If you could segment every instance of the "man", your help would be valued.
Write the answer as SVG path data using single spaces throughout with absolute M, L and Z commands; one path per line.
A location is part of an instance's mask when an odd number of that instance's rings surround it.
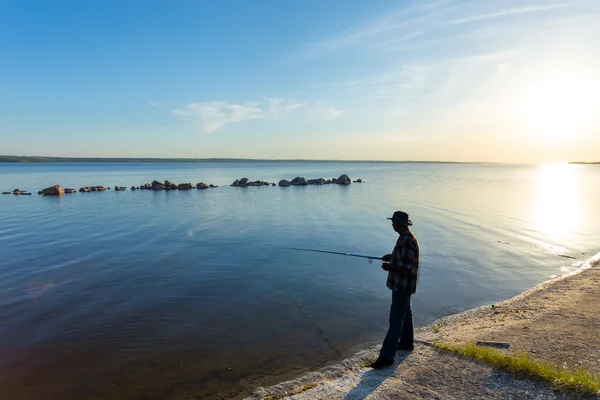
M 407 213 L 400 211 L 396 211 L 391 218 L 393 229 L 400 234 L 392 254 L 387 254 L 383 258 L 382 268 L 388 272 L 387 286 L 392 292 L 392 302 L 389 321 L 389 328 L 381 349 L 379 358 L 371 364 L 371 368 L 378 369 L 393 365 L 396 350 L 413 350 L 413 323 L 411 305 L 411 297 L 416 291 L 419 261 L 419 247 L 417 239 L 409 228 L 412 224 Z

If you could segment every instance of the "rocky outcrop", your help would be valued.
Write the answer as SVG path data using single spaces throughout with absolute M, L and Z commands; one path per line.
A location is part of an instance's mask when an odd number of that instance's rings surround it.
M 303 185 L 308 185 L 309 183 L 307 179 L 303 177 L 296 177 L 290 182 L 292 186 L 293 185 L 300 185 L 305 186 Z
M 117 191 L 126 191 L 126 187 L 115 186 L 114 190 Z
M 17 188 L 15 189 L 14 189 L 12 193 L 15 194 L 20 194 L 24 192 L 24 191 L 21 190 Z
M 283 187 L 287 187 L 291 185 L 292 184 L 288 181 L 284 179 L 282 179 L 281 181 L 280 179 L 279 186 Z
M 208 185 L 202 182 L 198 182 L 200 183 L 197 183 L 196 188 L 199 189 L 207 189 L 211 187 L 212 187 L 212 185 Z
M 337 178 L 336 183 L 339 184 L 344 185 L 353 183 L 352 182 L 352 180 L 345 174 L 344 174 Z
M 233 182 L 231 186 L 238 187 L 247 187 L 249 182 L 248 178 L 245 178 L 239 179 L 239 180 L 237 179 Z
M 76 189 L 72 188 L 65 188 L 64 191 L 66 193 L 75 193 L 77 192 Z
M 139 188 L 142 190 L 152 190 L 152 185 L 149 183 L 147 183 L 143 185 Z
M 178 186 L 174 183 L 170 181 L 166 180 L 165 179 L 164 185 L 163 183 L 165 190 L 166 188 L 171 189 L 176 189 Z
M 164 190 L 165 188 L 165 186 L 161 183 L 155 180 L 154 180 L 151 185 L 151 189 L 154 190 Z
M 363 181 L 363 180 L 359 178 L 359 179 L 354 180 L 355 183 L 362 183 Z
M 89 189 L 91 189 L 91 191 L 106 191 L 107 189 L 106 187 L 102 186 L 93 186 Z
M 195 186 L 190 183 L 182 183 L 177 186 L 177 189 L 182 190 L 188 190 L 194 188 L 194 187 Z
M 326 183 L 326 180 L 323 178 L 318 178 L 316 179 L 312 179 L 308 180 L 308 183 L 311 185 L 322 185 Z
M 61 195 L 65 193 L 64 189 L 59 185 L 55 185 L 44 189 L 41 191 L 43 195 Z
M 91 188 L 89 187 L 83 187 L 79 189 L 79 192 L 91 192 Z

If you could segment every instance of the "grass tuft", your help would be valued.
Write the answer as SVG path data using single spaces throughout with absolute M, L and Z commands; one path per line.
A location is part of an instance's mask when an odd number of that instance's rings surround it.
M 557 390 L 565 390 L 570 389 L 582 394 L 591 395 L 598 393 L 600 389 L 600 382 L 599 378 L 583 368 L 579 367 L 572 371 L 565 369 L 558 369 L 547 362 L 536 360 L 523 353 L 519 353 L 512 355 L 506 354 L 492 348 L 470 344 L 464 347 L 461 347 L 438 343 L 434 343 L 434 346 L 441 350 L 451 352 L 483 362 L 492 366 L 500 368 L 519 377 L 532 378 L 549 382 L 553 384 L 553 388 Z

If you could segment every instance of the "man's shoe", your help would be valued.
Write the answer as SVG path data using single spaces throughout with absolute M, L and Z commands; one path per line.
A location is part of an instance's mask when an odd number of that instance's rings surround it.
M 400 351 L 413 351 L 414 349 L 414 345 L 400 345 L 400 343 L 397 347 L 397 350 Z
M 390 366 L 394 364 L 394 360 L 392 359 L 386 359 L 379 357 L 376 361 L 371 364 L 370 365 L 371 368 L 376 369 L 381 369 Z

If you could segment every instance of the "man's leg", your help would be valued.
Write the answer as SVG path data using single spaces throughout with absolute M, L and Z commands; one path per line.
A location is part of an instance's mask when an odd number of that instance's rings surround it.
M 380 353 L 380 358 L 388 360 L 393 360 L 396 352 L 403 328 L 403 323 L 405 319 L 405 316 L 410 306 L 410 294 L 397 291 L 392 291 L 392 304 L 390 312 L 389 328 L 383 343 Z
M 410 296 L 408 302 L 408 308 L 405 314 L 401 331 L 400 340 L 398 344 L 398 350 L 414 350 L 414 336 L 413 319 L 411 303 Z

